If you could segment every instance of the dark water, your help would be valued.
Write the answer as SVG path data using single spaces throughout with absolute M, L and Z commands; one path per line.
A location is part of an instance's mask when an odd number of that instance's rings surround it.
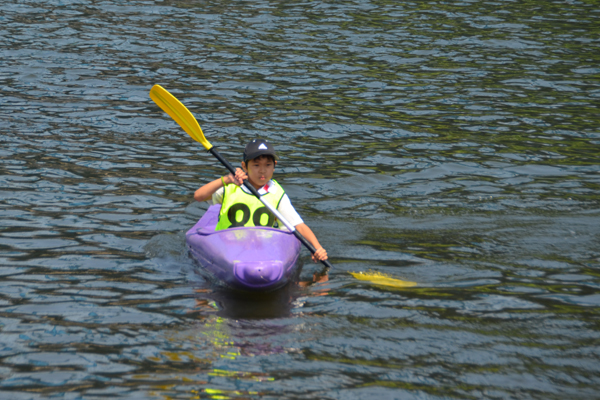
M 0 395 L 2 399 L 66 398 L 71 399 L 315 398 L 322 399 L 536 399 L 599 398 L 600 380 L 600 9 L 596 1 L 494 1 L 418 2 L 372 1 L 1 1 L 0 6 Z M 249 299 L 224 291 L 198 272 L 186 253 L 183 234 L 201 215 L 207 204 L 193 204 L 192 192 L 225 171 L 148 98 L 148 91 L 158 82 L 182 100 L 197 117 L 210 141 L 236 164 L 246 141 L 259 135 L 271 139 L 283 155 L 275 174 L 328 251 L 335 267 L 328 282 L 304 287 L 292 286 L 271 295 Z M 419 283 L 415 288 L 395 289 L 356 280 L 348 272 L 373 270 Z M 304 251 L 302 279 L 307 281 L 318 268 Z

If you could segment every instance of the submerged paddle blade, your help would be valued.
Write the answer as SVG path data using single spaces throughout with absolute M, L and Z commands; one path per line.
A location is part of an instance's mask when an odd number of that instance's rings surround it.
M 200 143 L 208 150 L 209 150 L 213 147 L 205 137 L 196 119 L 186 107 L 176 98 L 165 89 L 158 84 L 153 86 L 150 92 L 150 97 L 159 107 L 173 118 L 194 140 Z
M 393 278 L 388 275 L 377 272 L 349 272 L 353 277 L 359 280 L 371 282 L 378 285 L 388 286 L 401 288 L 408 287 L 412 287 L 417 285 L 417 282 L 405 281 L 399 279 Z

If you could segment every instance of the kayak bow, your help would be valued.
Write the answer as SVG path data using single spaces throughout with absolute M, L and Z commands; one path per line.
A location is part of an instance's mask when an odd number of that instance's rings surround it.
M 186 242 L 191 253 L 201 266 L 230 287 L 243 290 L 253 290 L 268 291 L 277 289 L 283 286 L 296 276 L 299 266 L 298 260 L 301 248 L 300 242 L 292 232 L 268 227 L 241 227 L 215 231 L 221 205 L 212 205 L 204 215 L 186 234 Z

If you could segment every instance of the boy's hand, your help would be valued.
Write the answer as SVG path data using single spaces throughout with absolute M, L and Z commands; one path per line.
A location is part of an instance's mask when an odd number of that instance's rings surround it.
M 325 249 L 321 247 L 322 248 L 317 249 L 313 255 L 312 254 L 312 259 L 315 263 L 320 261 L 327 260 L 328 258 L 327 253 Z
M 234 183 L 238 186 L 242 186 L 244 179 L 248 179 L 247 175 L 241 168 L 237 168 L 235 176 L 233 174 L 229 174 L 224 180 L 226 184 Z

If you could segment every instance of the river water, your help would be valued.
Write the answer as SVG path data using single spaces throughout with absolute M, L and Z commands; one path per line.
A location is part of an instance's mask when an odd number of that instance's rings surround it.
M 600 398 L 600 10 L 596 1 L 454 1 L 446 2 L 346 1 L 143 1 L 96 0 L 0 1 L 0 398 L 4 399 L 195 399 L 311 398 L 316 399 L 531 399 Z M 270 139 L 282 155 L 275 174 L 330 255 L 334 267 L 327 282 L 290 286 L 274 294 L 247 298 L 224 289 L 200 272 L 186 252 L 184 235 L 208 206 L 193 201 L 193 191 L 226 171 L 148 98 L 155 83 L 166 87 L 194 113 L 209 140 L 229 159 L 238 164 L 245 142 L 258 136 Z M 418 283 L 417 287 L 401 289 L 358 280 L 349 273 L 373 271 Z M 303 249 L 301 281 L 309 281 L 318 268 Z

